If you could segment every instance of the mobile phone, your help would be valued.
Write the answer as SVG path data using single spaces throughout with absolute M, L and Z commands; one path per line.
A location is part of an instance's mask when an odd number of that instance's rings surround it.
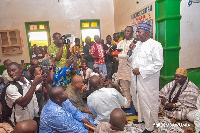
M 21 64 L 24 64 L 24 60 L 21 60 Z

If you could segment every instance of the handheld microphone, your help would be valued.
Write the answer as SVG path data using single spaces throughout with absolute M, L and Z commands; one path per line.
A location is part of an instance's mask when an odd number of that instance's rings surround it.
M 130 57 L 132 54 L 132 50 L 135 48 L 132 47 L 128 50 L 127 55 Z M 138 40 L 139 39 L 135 38 L 134 39 L 132 43 L 136 44 Z

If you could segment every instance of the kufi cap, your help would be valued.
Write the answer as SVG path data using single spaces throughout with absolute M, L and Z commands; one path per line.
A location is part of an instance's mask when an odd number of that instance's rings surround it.
M 179 68 L 177 69 L 175 74 L 181 75 L 186 77 L 187 75 L 187 70 L 183 68 Z
M 150 23 L 143 21 L 141 22 L 139 22 L 137 26 L 137 29 L 140 29 L 145 30 L 150 32 L 151 25 L 150 24 Z
M 0 75 L 1 78 L 3 76 L 1 75 Z

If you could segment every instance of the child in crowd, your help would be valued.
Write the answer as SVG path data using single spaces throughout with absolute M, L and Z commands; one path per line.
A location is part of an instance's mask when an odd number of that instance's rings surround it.
M 110 121 L 108 122 L 103 122 L 99 124 L 98 125 L 94 132 L 95 133 L 124 133 L 124 128 L 127 123 L 126 116 L 125 112 L 120 108 L 115 108 L 110 114 Z
M 94 64 L 93 67 L 93 71 L 90 75 L 90 77 L 95 76 L 93 75 L 99 76 L 99 68 L 97 64 Z
M 81 75 L 84 80 L 84 84 L 87 84 L 88 82 L 88 80 L 90 76 L 93 71 L 93 70 L 87 67 L 87 62 L 86 61 L 82 61 L 81 65 L 80 72 Z
M 32 120 L 23 120 L 25 121 L 18 122 L 14 128 L 13 132 L 11 133 L 37 133 L 38 131 L 38 129 L 36 121 Z

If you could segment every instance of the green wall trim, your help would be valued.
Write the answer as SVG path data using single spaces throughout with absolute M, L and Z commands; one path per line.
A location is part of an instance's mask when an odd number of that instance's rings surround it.
M 182 48 L 179 46 L 172 46 L 168 47 L 163 47 L 163 50 L 168 51 L 173 51 L 180 50 Z
M 189 79 L 191 81 L 198 87 L 200 88 L 200 81 L 199 83 L 200 79 L 200 68 L 189 68 L 191 69 L 187 69 L 187 76 Z
M 174 79 L 174 75 L 168 76 L 166 76 L 160 75 L 160 79 L 164 79 L 169 80 Z
M 161 22 L 167 20 L 172 20 L 181 19 L 182 16 L 180 15 L 176 15 L 172 16 L 169 16 L 161 17 L 157 19 L 156 18 L 156 22 Z
M 157 3 L 161 3 L 162 2 L 166 0 L 156 0 Z M 181 1 L 179 0 L 167 0 L 170 1 Z
M 190 73 L 196 72 L 200 72 L 200 67 L 196 68 L 193 68 L 187 69 L 187 72 Z

